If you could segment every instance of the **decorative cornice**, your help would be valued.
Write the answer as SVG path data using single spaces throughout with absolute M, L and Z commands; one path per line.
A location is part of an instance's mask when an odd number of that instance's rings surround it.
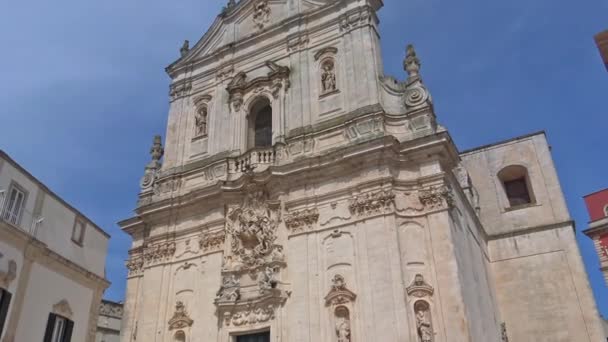
M 143 258 L 147 266 L 154 263 L 162 262 L 166 261 L 170 259 L 174 256 L 176 250 L 176 246 L 175 242 L 165 242 L 154 245 L 148 247 L 143 250 Z
M 433 295 L 434 291 L 433 287 L 426 283 L 424 278 L 421 274 L 417 274 L 413 282 L 406 290 L 408 296 L 412 296 L 418 298 L 429 297 Z
M 332 284 L 331 289 L 327 296 L 325 297 L 325 301 L 327 306 L 333 305 L 333 306 L 347 303 L 354 302 L 357 297 L 355 293 L 348 289 L 344 278 L 342 275 L 336 274 L 332 280 Z
M 169 330 L 182 329 L 193 326 L 194 321 L 190 317 L 187 312 L 186 308 L 183 302 L 177 300 L 173 317 L 168 322 L 169 326 Z

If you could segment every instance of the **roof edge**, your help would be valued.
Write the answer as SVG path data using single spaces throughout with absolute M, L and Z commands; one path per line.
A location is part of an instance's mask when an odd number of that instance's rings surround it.
M 460 155 L 467 154 L 481 150 L 497 146 L 503 145 L 508 143 L 525 139 L 535 136 L 542 135 L 547 136 L 546 131 L 544 130 L 534 132 L 530 133 L 500 141 L 468 149 L 459 152 Z
M 53 197 L 69 209 L 75 212 L 79 216 L 86 220 L 97 230 L 109 239 L 112 238 L 110 234 L 100 227 L 92 220 L 62 198 L 45 185 L 44 183 L 34 176 L 26 169 L 9 156 L 6 152 L 0 149 L 0 158 L 6 159 L 12 166 L 16 168 L 25 175 L 42 188 L 42 190 Z

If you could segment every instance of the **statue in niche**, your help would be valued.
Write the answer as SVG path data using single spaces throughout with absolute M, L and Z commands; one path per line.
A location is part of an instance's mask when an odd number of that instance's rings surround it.
M 350 317 L 348 309 L 344 307 L 338 307 L 336 310 L 336 328 L 337 342 L 351 342 L 351 332 Z
M 416 324 L 419 337 L 421 342 L 432 342 L 434 334 L 433 331 L 430 316 L 430 309 L 428 304 L 424 301 L 420 301 L 415 304 L 415 310 Z
M 336 79 L 335 68 L 333 61 L 326 61 L 322 66 L 322 74 L 321 76 L 323 93 L 326 93 L 334 91 L 337 89 Z
M 195 117 L 195 135 L 196 137 L 206 135 L 207 133 L 207 126 L 208 110 L 206 106 L 204 106 L 199 109 L 198 109 L 197 113 Z

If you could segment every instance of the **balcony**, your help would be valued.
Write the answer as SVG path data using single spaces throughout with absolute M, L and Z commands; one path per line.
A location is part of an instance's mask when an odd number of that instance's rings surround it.
M 9 206 L 6 203 L 6 190 L 0 190 L 0 221 L 20 230 L 20 231 L 24 232 L 33 237 L 36 237 L 38 230 L 42 227 L 44 219 L 40 216 L 34 215 L 30 212 L 22 208 L 18 210 L 10 210 Z
M 276 151 L 272 146 L 267 148 L 254 148 L 242 155 L 229 161 L 229 167 L 230 173 L 242 173 L 254 170 L 258 172 L 263 170 L 274 164 L 276 160 Z

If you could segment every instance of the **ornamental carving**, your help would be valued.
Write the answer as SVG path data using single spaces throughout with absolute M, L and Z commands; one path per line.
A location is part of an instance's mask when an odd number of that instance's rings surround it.
M 354 198 L 350 201 L 349 208 L 352 214 L 361 215 L 366 215 L 383 212 L 385 210 L 390 209 L 391 205 L 394 203 L 395 197 L 394 193 L 390 190 L 384 190 L 374 193 L 370 193 L 354 196 Z
M 205 252 L 216 250 L 220 249 L 223 245 L 225 240 L 225 234 L 222 230 L 222 232 L 206 233 L 202 235 L 199 241 L 200 248 Z
M 229 103 L 235 112 L 239 112 L 242 108 L 244 101 L 245 95 L 251 92 L 255 92 L 259 93 L 267 90 L 275 99 L 279 97 L 282 90 L 288 91 L 291 84 L 289 80 L 290 72 L 289 67 L 279 65 L 271 61 L 266 61 L 265 66 L 270 70 L 266 76 L 258 77 L 248 81 L 246 72 L 238 72 L 226 88 L 229 94 Z
M 254 5 L 253 21 L 258 29 L 262 29 L 268 24 L 270 20 L 271 10 L 268 0 L 258 0 Z
M 226 230 L 230 240 L 230 251 L 232 257 L 228 259 L 225 266 L 229 269 L 251 269 L 268 263 L 274 261 L 278 258 L 282 258 L 282 252 L 280 246 L 275 246 L 276 235 L 276 231 L 278 223 L 278 203 L 271 204 L 265 190 L 254 185 L 249 187 L 243 203 L 240 207 L 233 209 L 228 213 L 228 217 Z
M 507 332 L 507 327 L 505 322 L 501 323 L 501 341 L 504 342 L 509 342 L 509 340 Z
M 346 284 L 345 279 L 342 275 L 336 274 L 332 280 L 331 290 L 325 298 L 326 305 L 338 305 L 353 302 L 356 298 L 356 294 L 349 290 Z
M 142 191 L 146 191 L 152 189 L 155 184 L 158 177 L 158 173 L 162 165 L 160 161 L 164 154 L 164 149 L 162 145 L 162 141 L 161 136 L 154 136 L 153 144 L 150 150 L 151 160 L 146 166 L 144 175 L 141 180 L 140 184 Z
M 182 180 L 178 178 L 173 178 L 164 180 L 155 183 L 154 188 L 154 194 L 158 196 L 167 193 L 176 191 L 180 188 L 182 184 Z
M 406 290 L 408 296 L 416 297 L 418 298 L 429 297 L 433 295 L 434 291 L 433 287 L 426 283 L 423 276 L 421 274 L 417 274 L 413 282 Z
M 113 303 L 103 301 L 100 303 L 99 310 L 99 314 L 103 316 L 113 317 L 116 318 L 121 319 L 123 315 L 123 307 L 121 304 Z
M 275 318 L 275 307 L 272 305 L 263 306 L 253 307 L 246 310 L 237 312 L 233 314 L 226 315 L 225 320 L 226 325 L 242 326 L 247 325 L 253 325 L 270 321 Z
M 128 270 L 128 275 L 131 276 L 139 275 L 143 271 L 144 265 L 144 261 L 143 254 L 141 253 L 133 253 L 133 255 L 130 251 L 130 258 L 126 261 L 126 266 Z
M 168 322 L 169 326 L 169 330 L 182 329 L 193 326 L 194 321 L 190 317 L 187 312 L 186 308 L 183 302 L 177 300 L 173 317 Z
M 173 257 L 176 250 L 176 246 L 175 242 L 166 242 L 153 245 L 144 249 L 144 260 L 147 265 L 153 263 L 166 261 Z
M 311 227 L 318 222 L 319 216 L 319 211 L 316 208 L 312 209 L 307 209 L 290 213 L 287 213 L 284 220 L 287 228 L 294 232 L 298 232 Z
M 454 202 L 453 195 L 450 189 L 446 186 L 441 186 L 437 187 L 433 187 L 419 191 L 419 200 L 426 208 L 431 209 L 440 209 L 446 207 L 450 208 L 454 206 Z
M 216 295 L 216 303 L 221 302 L 235 302 L 240 299 L 240 282 L 238 278 L 234 275 L 225 276 L 222 281 L 222 284 Z

